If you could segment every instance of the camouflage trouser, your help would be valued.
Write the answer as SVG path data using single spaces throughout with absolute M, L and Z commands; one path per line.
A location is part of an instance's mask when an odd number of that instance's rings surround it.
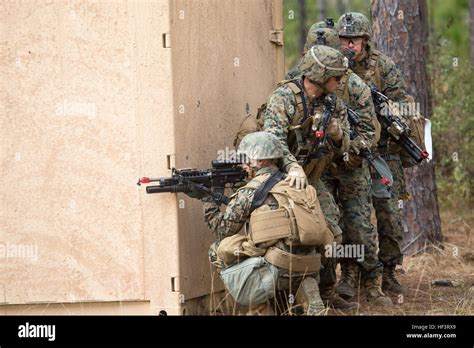
M 392 173 L 394 181 L 391 198 L 385 199 L 373 197 L 373 203 L 376 213 L 379 244 L 379 258 L 384 265 L 401 265 L 403 260 L 403 255 L 401 251 L 401 244 L 403 236 L 403 227 L 402 223 L 403 215 L 403 198 L 405 191 L 405 184 L 403 168 L 400 160 L 386 160 L 387 163 Z M 374 177 L 374 172 L 371 176 Z
M 364 250 L 363 260 L 354 260 L 361 268 L 362 275 L 365 277 L 376 277 L 382 274 L 382 263 L 378 260 L 377 249 L 376 230 L 370 221 L 371 209 L 370 193 L 371 187 L 370 171 L 365 163 L 362 167 L 350 170 L 342 170 L 338 173 L 326 172 L 322 178 L 328 190 L 333 193 L 342 208 L 343 244 L 362 245 Z
M 334 236 L 336 237 L 341 235 L 342 231 L 338 223 L 340 218 L 339 208 L 335 202 L 334 198 L 321 179 L 311 180 L 310 183 L 316 190 L 319 202 L 327 223 Z M 334 286 L 336 282 L 336 273 L 337 259 L 334 257 L 325 257 L 324 247 L 319 250 L 321 257 L 322 268 L 320 271 L 320 284 L 322 288 L 328 288 Z

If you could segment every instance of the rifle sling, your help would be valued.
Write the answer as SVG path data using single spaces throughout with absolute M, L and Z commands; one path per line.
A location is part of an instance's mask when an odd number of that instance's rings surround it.
M 269 192 L 277 183 L 281 181 L 285 174 L 279 170 L 273 174 L 259 187 L 255 191 L 255 192 L 250 211 L 252 212 L 263 204 L 267 197 Z

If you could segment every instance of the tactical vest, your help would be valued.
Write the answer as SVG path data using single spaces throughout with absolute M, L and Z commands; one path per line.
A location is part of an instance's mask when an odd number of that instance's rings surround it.
M 350 76 L 355 72 L 348 70 L 343 76 L 339 82 L 339 86 L 336 92 L 337 97 L 343 100 L 346 105 L 350 105 L 350 96 L 348 84 Z M 381 124 L 376 117 L 373 121 L 374 131 L 374 144 L 377 144 L 380 138 L 381 132 Z M 373 62 L 374 69 L 379 70 L 376 67 L 376 60 L 371 59 L 371 65 Z M 378 75 L 380 81 L 380 73 L 370 74 L 373 75 Z M 361 77 L 365 82 L 366 80 Z M 377 53 L 377 57 L 379 56 Z
M 297 79 L 291 80 L 284 80 L 277 84 L 277 88 L 287 84 L 295 96 L 296 104 L 296 109 L 291 121 L 288 137 L 288 148 L 293 154 L 309 135 L 311 131 L 312 119 L 304 95 L 303 87 Z M 263 115 L 266 109 L 266 102 L 259 107 L 256 115 L 248 113 L 240 124 L 239 129 L 234 140 L 234 146 L 237 148 L 244 136 L 253 132 L 259 131 L 263 129 Z M 308 162 L 304 167 L 305 173 L 309 179 L 319 179 L 327 165 L 331 162 L 332 154 L 328 154 Z
M 282 239 L 286 244 L 295 246 L 308 245 L 330 245 L 333 241 L 333 235 L 327 225 L 319 203 L 315 189 L 309 184 L 305 190 L 297 190 L 293 187 L 290 187 L 286 181 L 278 181 L 270 190 L 262 205 L 252 211 L 248 224 L 240 235 L 245 234 L 246 238 L 234 237 L 241 242 L 242 250 L 241 255 L 258 254 L 264 250 L 264 258 L 270 263 L 280 268 L 296 272 L 311 272 L 318 271 L 320 267 L 320 254 L 302 255 L 292 254 L 275 246 Z M 245 189 L 258 189 L 268 179 L 270 175 L 260 175 L 255 178 L 247 185 L 237 191 Z M 218 257 L 229 259 L 236 250 L 223 250 L 229 243 L 225 243 L 225 238 L 218 249 Z M 231 246 L 235 249 L 235 243 Z
M 256 114 L 248 113 L 244 118 L 239 127 L 238 131 L 234 140 L 234 146 L 237 148 L 243 138 L 248 134 L 259 131 L 263 130 L 263 118 L 262 116 L 265 112 L 267 103 L 263 103 L 258 109 Z M 304 101 L 304 93 L 297 80 L 284 80 L 277 84 L 277 88 L 287 84 L 295 96 L 297 107 L 296 113 L 303 115 L 303 114 L 307 113 L 307 109 L 306 105 Z
M 381 53 L 380 51 L 373 49 L 372 50 L 369 64 L 367 69 L 358 67 L 353 70 L 357 75 L 363 79 L 365 83 L 369 85 L 374 84 L 380 92 L 382 89 L 382 83 L 381 74 L 378 63 Z

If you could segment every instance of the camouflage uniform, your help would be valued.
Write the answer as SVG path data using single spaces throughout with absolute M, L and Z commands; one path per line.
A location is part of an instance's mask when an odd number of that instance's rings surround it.
M 209 253 L 210 262 L 220 268 L 225 268 L 227 265 L 223 261 L 219 259 L 216 252 L 219 245 L 225 238 L 233 236 L 242 231 L 244 227 L 249 221 L 251 213 L 251 206 L 254 198 L 255 190 L 267 179 L 279 169 L 276 165 L 258 169 L 254 178 L 230 197 L 230 200 L 224 212 L 220 211 L 219 207 L 212 198 L 208 197 L 201 198 L 204 203 L 204 218 L 207 225 L 215 235 L 217 241 L 210 246 Z M 288 301 L 289 294 L 296 294 L 302 292 L 306 294 L 309 308 L 308 314 L 316 314 L 321 311 L 324 307 L 319 296 L 318 281 L 319 283 L 319 272 L 291 273 L 287 270 L 277 267 L 279 272 L 276 288 L 279 292 L 285 292 L 284 298 Z M 286 244 L 284 240 L 280 239 L 274 246 L 287 252 L 292 254 L 303 255 L 317 255 L 318 251 L 316 246 L 296 246 Z M 272 209 L 278 209 L 278 203 L 270 193 L 264 203 Z M 266 248 L 260 245 L 253 246 L 256 253 L 260 252 L 261 257 L 265 254 Z M 241 145 L 245 142 L 245 138 L 243 138 Z M 248 137 L 257 134 L 254 133 L 247 136 Z M 278 144 L 278 140 L 273 140 Z M 318 299 L 321 306 L 318 305 Z
M 351 165 L 342 158 L 335 159 L 331 168 L 323 175 L 323 180 L 328 189 L 335 194 L 342 208 L 343 230 L 343 244 L 364 244 L 364 260 L 359 263 L 365 276 L 370 277 L 380 276 L 382 272 L 382 265 L 377 257 L 376 230 L 370 221 L 371 209 L 370 193 L 371 181 L 370 173 L 367 162 L 361 160 L 353 151 L 346 154 L 355 162 Z M 340 87 L 337 92 L 337 96 L 343 100 L 350 108 L 359 114 L 361 123 L 358 136 L 370 146 L 374 143 L 375 129 L 374 125 L 375 115 L 370 89 L 358 76 L 349 70 L 341 81 Z
M 340 203 L 343 209 L 342 215 L 344 228 L 343 233 L 343 244 L 361 244 L 365 246 L 365 258 L 361 265 L 366 274 L 372 276 L 379 276 L 382 271 L 382 264 L 378 262 L 375 229 L 370 220 L 370 189 L 371 181 L 369 168 L 366 162 L 352 157 L 359 157 L 351 152 L 350 156 L 355 163 L 349 165 L 340 157 L 335 159 L 330 170 L 326 172 L 323 178 L 324 184 Z M 361 124 L 358 130 L 361 138 L 371 147 L 375 145 L 375 123 L 376 117 L 370 89 L 360 78 L 349 69 L 342 78 L 338 90 L 336 91 L 337 97 L 358 114 L 360 118 Z M 310 30 L 305 47 L 310 47 L 318 42 L 336 49 L 340 49 L 340 42 L 336 32 L 332 29 L 318 27 L 317 23 Z
M 405 185 L 403 169 L 399 154 L 400 148 L 394 144 L 389 146 L 389 134 L 383 129 L 378 146 L 378 151 L 390 167 L 394 180 L 392 194 L 392 198 L 386 199 L 373 197 L 373 203 L 376 211 L 379 240 L 379 257 L 383 264 L 388 266 L 402 264 L 403 256 L 400 246 L 402 240 L 403 226 L 402 227 L 403 212 L 399 203 L 403 199 L 405 191 Z M 381 53 L 379 55 L 376 68 L 380 73 L 380 81 L 376 80 L 374 72 L 369 70 L 370 62 L 374 49 L 369 45 L 367 48 L 367 54 L 363 61 L 355 63 L 353 68 L 355 72 L 369 84 L 375 84 L 379 91 L 395 102 L 408 102 L 407 95 L 403 79 L 399 70 L 390 58 Z
M 384 283 L 386 279 L 386 271 L 391 271 L 391 278 L 396 264 L 402 264 L 403 256 L 401 250 L 403 213 L 399 202 L 402 202 L 405 191 L 405 185 L 402 164 L 400 160 L 400 146 L 390 142 L 390 135 L 383 129 L 377 149 L 381 156 L 387 163 L 391 170 L 394 180 L 391 198 L 381 198 L 373 197 L 373 204 L 376 211 L 379 246 L 379 258 L 384 266 Z M 374 84 L 379 91 L 395 102 L 409 102 L 401 72 L 389 57 L 374 49 L 369 41 L 365 49 L 365 56 L 361 62 L 352 61 L 351 69 L 369 85 Z M 346 14 L 339 19 L 337 26 L 340 36 L 351 36 L 350 31 L 346 25 Z M 357 20 L 352 21 L 352 30 L 357 30 Z M 352 14 L 368 22 L 366 18 L 359 14 Z M 379 179 L 373 170 L 371 174 L 374 180 Z M 366 31 L 370 41 L 371 32 L 369 27 Z
M 316 189 L 321 207 L 329 227 L 334 235 L 335 239 L 342 235 L 342 231 L 339 225 L 339 210 L 332 195 L 321 180 L 321 176 L 325 168 L 330 163 L 332 156 L 341 156 L 349 149 L 349 126 L 345 107 L 340 99 L 337 97 L 335 111 L 332 117 L 340 119 L 343 132 L 343 138 L 341 147 L 336 146 L 328 136 L 323 152 L 325 154 L 320 158 L 311 162 L 304 168 L 307 175 L 309 183 Z M 304 116 L 298 108 L 296 98 L 288 84 L 283 84 L 276 89 L 269 98 L 266 106 L 266 110 L 263 119 L 263 129 L 275 135 L 280 140 L 284 150 L 283 162 L 284 166 L 296 162 L 296 159 L 290 151 L 288 144 L 288 139 L 290 131 L 290 126 L 300 124 Z M 336 258 L 323 258 L 322 261 L 324 268 L 320 271 L 321 280 L 320 284 L 322 291 L 333 288 L 336 281 L 335 266 Z M 311 100 L 304 90 L 304 99 L 306 103 L 306 107 L 310 115 L 314 115 L 323 111 L 324 96 Z M 302 76 L 292 81 L 297 81 L 303 86 Z

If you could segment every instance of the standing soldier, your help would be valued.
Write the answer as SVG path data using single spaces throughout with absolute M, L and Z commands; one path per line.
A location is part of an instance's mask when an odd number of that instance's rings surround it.
M 387 130 L 382 130 L 377 149 L 381 156 L 388 164 L 392 173 L 394 182 L 391 198 L 379 198 L 373 195 L 373 204 L 376 211 L 377 225 L 379 244 L 379 258 L 383 264 L 382 290 L 391 291 L 399 294 L 404 292 L 405 288 L 401 285 L 395 277 L 395 267 L 402 264 L 403 256 L 401 251 L 402 231 L 402 204 L 405 191 L 404 177 L 402 163 L 400 159 L 400 147 L 389 140 L 390 136 L 389 132 L 398 137 L 399 133 L 397 127 L 391 127 Z M 395 102 L 406 103 L 410 101 L 405 88 L 401 73 L 392 60 L 381 52 L 373 48 L 371 41 L 372 31 L 369 21 L 363 14 L 351 12 L 341 16 L 337 22 L 336 29 L 339 36 L 343 51 L 351 58 L 351 69 L 369 85 L 375 85 L 379 91 Z M 357 270 L 353 267 L 344 267 L 343 272 L 343 277 L 340 290 L 345 291 L 349 288 L 354 288 Z M 377 179 L 372 171 L 372 179 Z
M 322 178 L 326 187 L 334 196 L 342 208 L 343 244 L 358 244 L 364 246 L 364 259 L 358 263 L 362 272 L 367 300 L 378 305 L 391 306 L 393 302 L 382 292 L 379 282 L 382 272 L 382 263 L 378 260 L 376 240 L 376 230 L 370 221 L 371 209 L 370 197 L 371 187 L 371 177 L 367 162 L 359 156 L 362 149 L 370 149 L 376 145 L 376 128 L 379 128 L 372 100 L 370 88 L 349 68 L 340 81 L 336 94 L 344 103 L 359 115 L 360 123 L 357 127 L 357 136 L 350 142 L 350 150 L 345 156 L 334 158 L 330 168 L 324 174 Z M 325 28 L 318 28 L 309 32 L 306 45 L 311 46 L 316 44 L 329 46 L 336 49 L 340 49 L 340 43 L 337 34 L 333 29 Z M 343 279 L 347 278 L 346 269 L 357 267 L 354 256 L 342 259 Z M 346 283 L 342 283 L 339 287 L 339 294 L 349 299 L 354 297 L 353 287 L 347 287 Z
M 326 220 L 336 242 L 340 243 L 342 239 L 342 232 L 338 224 L 339 212 L 333 197 L 321 180 L 322 173 L 335 155 L 342 156 L 349 148 L 349 128 L 346 111 L 342 101 L 333 94 L 337 90 L 339 80 L 347 70 L 348 63 L 345 57 L 338 51 L 332 48 L 324 46 L 313 46 L 306 52 L 299 65 L 301 75 L 294 79 L 281 82 L 269 98 L 263 116 L 263 130 L 274 134 L 279 140 L 283 147 L 283 164 L 288 173 L 288 179 L 291 185 L 295 184 L 297 188 L 305 186 L 308 178 L 311 185 L 315 187 Z M 324 267 L 321 272 L 320 290 L 322 299 L 330 306 L 343 309 L 355 308 L 357 304 L 347 302 L 337 295 L 334 290 L 336 280 L 335 267 L 335 258 L 328 258 L 321 260 Z M 322 143 L 315 136 L 315 131 L 319 126 L 323 117 L 328 111 L 327 100 L 333 100 L 332 118 Z

